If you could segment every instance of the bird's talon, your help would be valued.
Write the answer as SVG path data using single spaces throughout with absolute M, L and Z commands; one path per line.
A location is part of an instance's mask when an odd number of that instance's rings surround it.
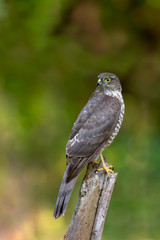
M 114 167 L 111 165 L 107 167 L 112 170 L 113 171 L 114 171 Z
M 107 175 L 108 177 L 110 172 L 111 173 L 114 174 L 114 171 L 110 169 L 113 169 L 113 167 L 111 166 L 106 167 L 108 166 L 104 166 L 104 168 L 97 169 L 98 172 L 104 170 L 106 171 Z
M 101 169 L 97 169 L 98 172 L 104 170 L 104 168 L 99 168 Z

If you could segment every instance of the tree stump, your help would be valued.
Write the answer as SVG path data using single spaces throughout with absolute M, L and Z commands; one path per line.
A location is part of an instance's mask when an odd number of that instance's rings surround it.
M 110 174 L 108 178 L 105 171 L 98 172 L 97 169 L 102 167 L 102 165 L 95 167 L 91 162 L 88 166 L 86 174 L 82 182 L 78 200 L 76 205 L 70 225 L 64 237 L 65 240 L 99 240 L 102 238 L 102 234 L 107 213 L 111 197 L 116 180 L 118 173 Z

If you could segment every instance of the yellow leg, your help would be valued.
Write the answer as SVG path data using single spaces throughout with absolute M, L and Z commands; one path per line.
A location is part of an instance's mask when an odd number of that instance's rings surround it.
M 109 176 L 109 172 L 114 174 L 114 171 L 110 169 L 113 169 L 113 166 L 109 166 L 107 167 L 104 160 L 102 153 L 103 152 L 100 152 L 100 156 L 103 166 L 104 167 L 99 169 L 96 171 L 100 171 L 105 170 L 107 174 L 107 176 Z

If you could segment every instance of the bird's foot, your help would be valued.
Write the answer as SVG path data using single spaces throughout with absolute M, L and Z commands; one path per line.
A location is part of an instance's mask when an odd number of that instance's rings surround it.
M 111 169 L 114 169 L 112 165 L 108 166 L 104 165 L 103 168 L 97 169 L 98 172 L 104 170 L 106 171 L 108 177 L 109 177 L 109 173 L 115 174 L 113 173 L 115 172 Z
M 107 174 L 108 178 L 109 177 L 109 173 L 115 174 L 114 173 L 113 169 L 114 171 L 114 169 L 112 165 L 108 166 L 106 166 L 106 163 L 102 154 L 102 152 L 100 152 L 100 157 L 102 162 L 103 168 L 98 169 L 97 171 L 100 171 L 105 170 Z

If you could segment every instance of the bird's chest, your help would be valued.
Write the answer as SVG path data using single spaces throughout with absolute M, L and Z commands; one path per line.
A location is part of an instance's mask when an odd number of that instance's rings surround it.
M 118 98 L 121 104 L 121 108 L 119 118 L 116 125 L 109 138 L 107 139 L 105 147 L 110 145 L 114 139 L 115 137 L 118 133 L 120 128 L 123 121 L 124 111 L 125 113 L 125 107 L 123 99 L 122 94 L 118 92 L 114 92 L 116 93 L 111 93 L 111 96 L 114 97 Z

